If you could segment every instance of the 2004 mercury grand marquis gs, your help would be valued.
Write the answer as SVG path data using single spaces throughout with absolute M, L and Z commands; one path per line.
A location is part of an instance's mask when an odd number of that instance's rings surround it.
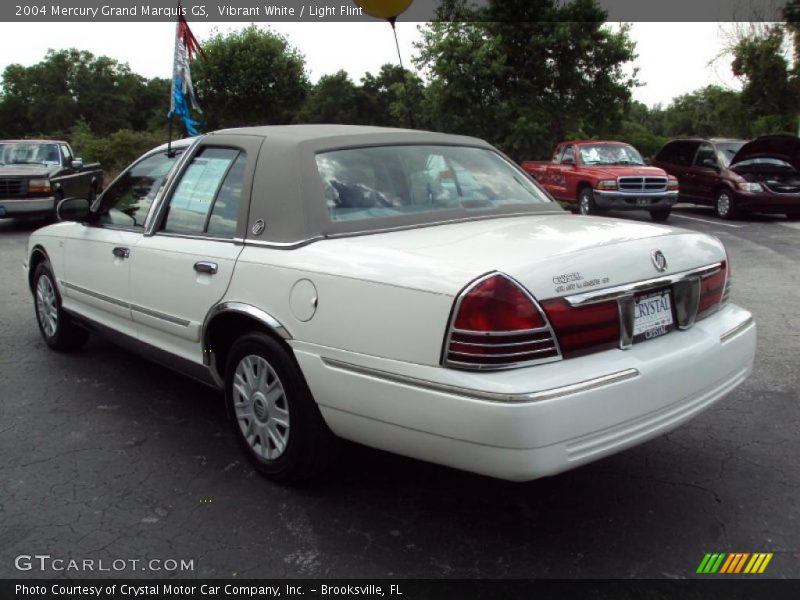
M 126 170 L 89 206 L 84 199 L 65 199 L 58 208 L 62 222 L 36 231 L 30 238 L 26 269 L 42 336 L 57 351 L 80 347 L 90 331 L 103 331 L 154 355 L 160 361 L 223 388 L 240 441 L 259 471 L 279 480 L 301 480 L 324 470 L 337 437 L 441 464 L 511 480 L 526 480 L 563 471 L 649 439 L 687 421 L 742 383 L 752 368 L 756 335 L 751 313 L 728 302 L 731 264 L 718 239 L 666 226 L 568 215 L 522 170 L 482 140 L 427 132 L 344 126 L 288 126 L 225 130 L 151 151 Z

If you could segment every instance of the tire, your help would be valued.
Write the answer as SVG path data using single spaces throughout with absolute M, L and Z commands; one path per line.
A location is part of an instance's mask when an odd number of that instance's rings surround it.
M 257 470 L 270 479 L 285 483 L 296 483 L 318 478 L 327 473 L 337 453 L 338 440 L 327 427 L 295 360 L 280 343 L 265 333 L 255 332 L 239 338 L 231 348 L 226 366 L 225 389 L 226 400 L 232 416 L 235 433 L 249 459 Z
M 667 221 L 671 213 L 671 208 L 662 209 L 654 210 L 650 211 L 650 216 L 653 221 L 658 222 L 663 222 Z
M 585 186 L 579 190 L 577 199 L 578 203 L 578 213 L 584 215 L 596 215 L 600 212 L 595 202 L 592 189 Z
M 730 190 L 726 189 L 722 189 L 716 194 L 714 207 L 716 215 L 720 218 L 728 220 L 732 220 L 738 217 L 739 212 L 735 204 L 734 196 Z
M 89 337 L 89 331 L 74 323 L 70 316 L 63 311 L 61 300 L 51 266 L 46 260 L 37 266 L 34 276 L 34 306 L 38 326 L 44 340 L 51 349 L 58 351 L 70 351 L 79 349 L 85 344 Z

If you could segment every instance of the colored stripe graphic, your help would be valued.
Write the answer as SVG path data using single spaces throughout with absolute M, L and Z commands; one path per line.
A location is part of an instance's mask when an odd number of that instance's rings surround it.
M 703 574 L 713 574 L 717 573 L 722 574 L 763 574 L 767 566 L 773 557 L 773 553 L 706 553 L 697 569 L 696 573 Z

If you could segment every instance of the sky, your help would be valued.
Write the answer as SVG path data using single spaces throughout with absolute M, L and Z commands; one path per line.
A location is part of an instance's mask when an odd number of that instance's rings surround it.
M 639 69 L 637 78 L 643 85 L 633 91 L 633 98 L 650 106 L 657 104 L 667 105 L 674 97 L 711 84 L 739 89 L 739 83 L 731 74 L 729 56 L 715 61 L 725 44 L 727 23 L 646 23 L 632 23 L 630 35 L 636 41 L 638 57 L 633 65 Z M 173 23 L 71 23 L 67 26 L 57 23 L 0 23 L 0 73 L 8 64 L 17 63 L 27 66 L 40 62 L 49 48 L 58 49 L 77 47 L 97 55 L 105 55 L 129 64 L 132 70 L 147 78 L 171 76 L 172 60 L 175 27 Z M 385 22 L 365 23 L 305 23 L 276 23 L 269 26 L 283 35 L 304 55 L 312 81 L 344 68 L 356 82 L 367 72 L 377 72 L 383 63 L 397 63 L 397 52 L 389 25 Z M 420 39 L 417 23 L 399 22 L 397 30 L 405 67 L 412 67 L 413 43 Z M 190 24 L 201 43 L 216 29 L 223 33 L 247 25 L 243 23 L 198 23 Z

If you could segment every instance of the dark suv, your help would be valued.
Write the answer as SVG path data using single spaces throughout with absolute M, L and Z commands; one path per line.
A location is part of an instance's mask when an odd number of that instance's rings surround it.
M 676 139 L 665 144 L 654 157 L 653 164 L 679 179 L 680 201 L 714 206 L 717 216 L 731 220 L 744 212 L 783 213 L 790 219 L 800 219 L 800 138 L 789 135 L 770 135 L 760 137 L 750 142 L 732 139 Z

